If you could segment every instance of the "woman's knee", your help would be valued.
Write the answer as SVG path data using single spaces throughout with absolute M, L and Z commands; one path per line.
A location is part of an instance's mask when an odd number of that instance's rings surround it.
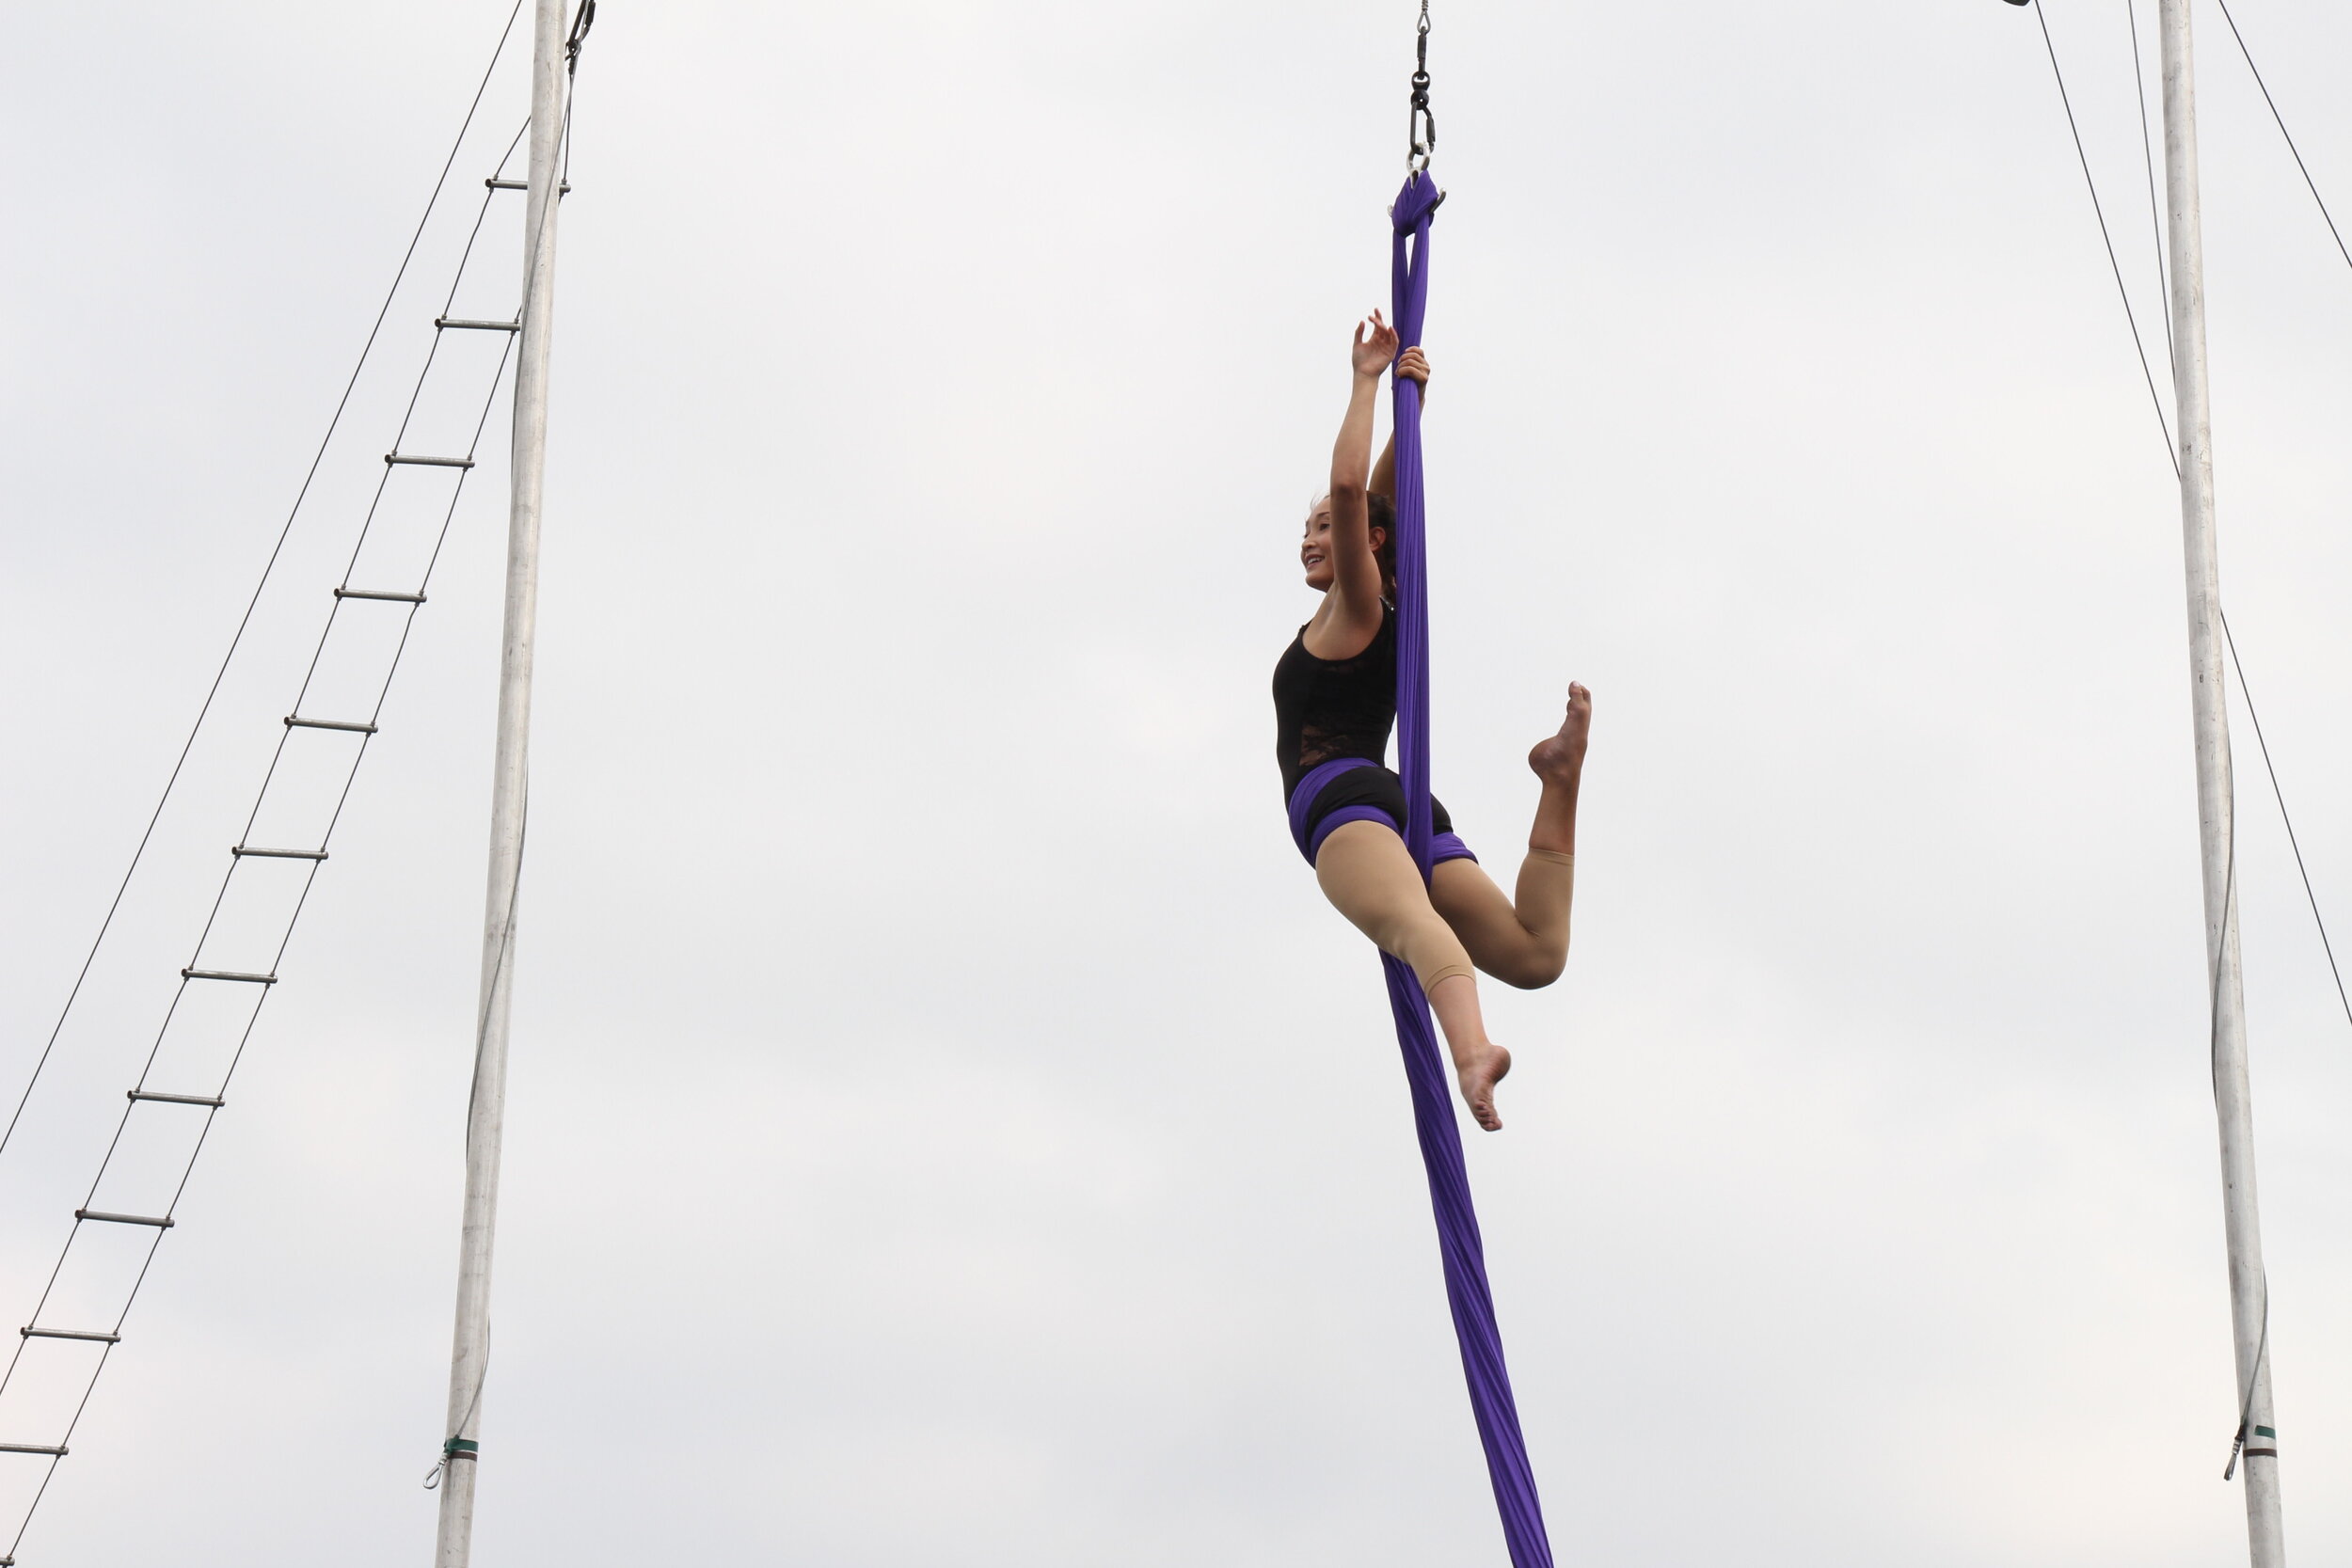
M 1397 911 L 1373 936 L 1376 945 L 1418 968 L 1456 967 L 1467 973 L 1471 966 L 1467 953 L 1454 930 L 1440 917 L 1425 907 Z
M 1543 989 L 1557 981 L 1565 970 L 1565 952 L 1532 949 L 1504 956 L 1488 971 L 1497 980 L 1521 990 Z

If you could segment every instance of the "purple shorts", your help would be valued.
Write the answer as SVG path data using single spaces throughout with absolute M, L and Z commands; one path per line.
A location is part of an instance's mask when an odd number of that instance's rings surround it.
M 1308 771 L 1289 799 L 1288 813 L 1292 834 L 1303 857 L 1312 865 L 1325 837 L 1343 823 L 1363 820 L 1382 822 L 1403 836 L 1406 803 L 1401 779 L 1391 770 L 1369 759 L 1342 756 Z M 1474 854 L 1452 830 L 1451 819 L 1442 805 L 1433 800 L 1432 865 L 1454 859 L 1476 859 Z

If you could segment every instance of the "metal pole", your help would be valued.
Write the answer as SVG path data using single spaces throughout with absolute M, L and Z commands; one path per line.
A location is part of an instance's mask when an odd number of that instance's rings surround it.
M 2212 1072 L 2218 1124 L 2242 1452 L 2251 1568 L 2284 1568 L 2278 1460 L 2267 1338 L 2267 1302 L 2259 1226 L 2234 873 L 2233 787 L 2224 687 L 2224 631 L 2220 622 L 2202 275 L 2201 239 L 2188 0 L 2159 0 L 2173 345 L 2205 923 L 2211 1009 Z
M 467 1179 L 436 1559 L 437 1568 L 468 1568 L 479 1456 L 480 1408 L 489 1348 L 489 1296 L 501 1144 L 516 922 L 527 814 L 529 728 L 557 222 L 557 190 L 565 87 L 564 0 L 536 0 L 522 296 L 513 424 L 510 525 L 476 1061 L 467 1130 Z

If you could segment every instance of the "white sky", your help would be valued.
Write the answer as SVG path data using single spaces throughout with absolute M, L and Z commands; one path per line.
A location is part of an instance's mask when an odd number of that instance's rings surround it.
M 1343 396 L 1354 316 L 1386 298 L 1384 207 L 1400 176 L 1411 6 L 606 4 L 580 79 L 574 194 L 564 208 L 534 785 L 478 1560 L 488 1563 L 780 1562 L 826 1568 L 1401 1568 L 1502 1560 L 1462 1391 L 1383 997 L 1370 953 L 1321 903 L 1282 827 L 1264 684 L 1304 615 L 1292 552 Z M 1532 995 L 1490 991 L 1509 1131 L 1471 1147 L 1512 1370 L 1562 1562 L 2137 1567 L 2236 1560 L 2242 1496 L 2218 1475 L 2234 1421 L 2204 1012 L 2176 509 L 2159 444 L 2029 10 L 1969 0 L 1664 7 L 1437 3 L 1440 173 L 1429 345 L 1439 786 L 1472 842 L 1507 865 L 1534 799 L 1525 750 L 1575 676 L 1597 691 L 1575 950 L 1565 980 Z M 13 18 L 1 69 L 5 722 L 19 762 L 0 777 L 0 1088 L 30 1069 L 344 377 L 495 36 L 500 0 L 36 8 Z M 502 462 L 474 476 L 362 777 L 252 1049 L 21 1561 L 82 1567 L 419 1563 L 433 1533 L 490 745 Z M 2320 897 L 2352 935 L 2352 284 L 2220 24 L 2200 7 L 2225 591 Z M 184 960 L 397 421 L 469 214 L 524 102 L 512 54 L 120 929 L 0 1175 L 0 1285 L 27 1312 Z M 2352 1053 L 2242 708 L 2240 863 L 2289 1540 L 2303 1561 L 2352 1553 Z M 2155 279 L 2122 6 L 2052 0 L 2052 20 L 2145 323 Z M 2313 0 L 2243 0 L 2238 11 L 2322 187 L 2352 214 L 2351 15 Z M 512 208 L 460 301 L 510 307 Z

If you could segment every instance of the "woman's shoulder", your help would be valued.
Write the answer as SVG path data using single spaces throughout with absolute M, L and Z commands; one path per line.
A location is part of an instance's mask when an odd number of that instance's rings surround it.
M 1334 600 L 1327 599 L 1326 604 L 1301 630 L 1296 643 L 1309 657 L 1327 663 L 1350 662 L 1393 640 L 1392 618 L 1384 600 L 1375 607 L 1371 626 L 1343 625 L 1343 612 L 1334 608 Z

